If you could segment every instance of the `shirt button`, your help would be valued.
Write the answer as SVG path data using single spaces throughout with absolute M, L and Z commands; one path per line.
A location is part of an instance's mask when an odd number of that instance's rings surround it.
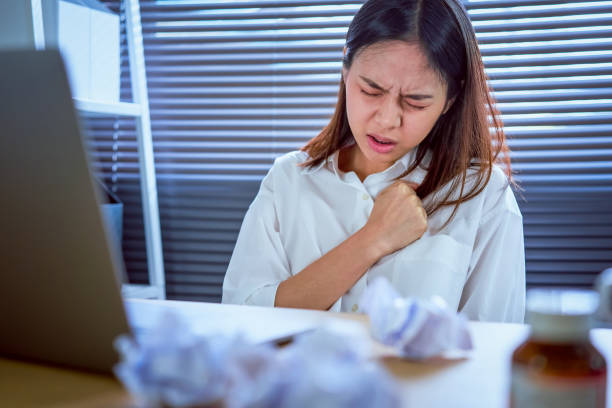
M 365 192 L 362 196 L 362 199 L 365 200 L 369 200 L 370 198 L 371 197 L 367 194 Z
M 352 307 L 352 312 L 356 312 L 358 309 L 358 305 L 356 304 L 355 303 Z

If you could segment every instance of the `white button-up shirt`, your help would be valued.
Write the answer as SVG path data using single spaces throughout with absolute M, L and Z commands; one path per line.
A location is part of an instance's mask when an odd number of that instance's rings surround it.
M 289 153 L 276 159 L 273 166 L 263 180 L 259 191 L 245 216 L 223 284 L 223 303 L 273 306 L 279 283 L 298 273 L 363 227 L 369 218 L 377 195 L 406 170 L 413 161 L 416 153 L 416 148 L 383 172 L 370 175 L 362 183 L 354 172 L 343 173 L 338 167 L 338 152 L 314 168 L 302 168 L 297 165 L 307 160 L 307 153 L 299 151 Z M 330 311 L 357 312 L 360 297 L 370 281 L 379 276 L 385 276 L 402 296 L 427 299 L 435 295 L 442 297 L 451 309 L 463 312 L 470 320 L 523 322 L 525 302 L 525 268 L 522 217 L 511 189 L 502 170 L 495 165 L 491 178 L 483 191 L 474 198 L 460 205 L 453 219 L 444 226 L 454 206 L 444 207 L 428 217 L 428 229 L 422 237 L 404 248 L 382 258 L 369 269 L 350 290 L 337 300 Z M 427 172 L 420 166 L 402 179 L 420 184 Z M 468 176 L 465 191 L 469 191 L 473 177 Z M 424 199 L 424 204 L 434 199 L 433 195 Z

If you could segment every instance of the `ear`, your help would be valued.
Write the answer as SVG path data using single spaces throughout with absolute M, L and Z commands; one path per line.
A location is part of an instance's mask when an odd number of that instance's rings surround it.
M 454 96 L 454 97 L 447 100 L 445 107 L 442 113 L 442 115 L 446 114 L 449 109 L 451 108 L 455 101 L 457 96 Z M 465 83 L 465 82 L 463 79 L 461 82 L 461 88 L 463 88 Z
M 456 99 L 456 97 L 454 97 L 448 100 L 447 100 L 446 104 L 442 113 L 442 115 L 446 114 L 449 109 L 451 108 L 454 103 Z
M 347 75 L 348 72 L 344 66 L 343 64 L 342 69 L 342 79 L 345 83 L 346 86 L 346 84 L 345 79 Z M 345 45 L 343 48 L 343 59 L 346 54 L 347 48 Z

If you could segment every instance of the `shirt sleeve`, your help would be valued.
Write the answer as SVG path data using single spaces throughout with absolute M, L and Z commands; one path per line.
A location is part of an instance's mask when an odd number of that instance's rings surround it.
M 459 306 L 459 311 L 464 313 L 470 320 L 523 323 L 525 311 L 525 265 L 523 227 L 521 215 L 510 187 L 506 187 L 499 203 L 487 214 L 481 219 L 476 237 L 467 279 L 462 294 Z
M 288 259 L 280 238 L 279 225 L 274 197 L 273 167 L 262 182 L 259 192 L 250 206 L 244 218 L 234 250 L 224 279 L 223 288 L 222 303 L 226 303 L 265 306 L 273 307 L 278 286 L 283 281 L 291 277 Z

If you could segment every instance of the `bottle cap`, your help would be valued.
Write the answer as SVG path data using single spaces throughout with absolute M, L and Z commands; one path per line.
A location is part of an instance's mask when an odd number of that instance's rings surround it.
M 530 289 L 527 293 L 527 322 L 532 326 L 532 337 L 538 339 L 557 342 L 564 342 L 588 338 L 593 313 L 597 310 L 599 300 L 597 293 L 591 290 L 569 289 L 539 289 Z

